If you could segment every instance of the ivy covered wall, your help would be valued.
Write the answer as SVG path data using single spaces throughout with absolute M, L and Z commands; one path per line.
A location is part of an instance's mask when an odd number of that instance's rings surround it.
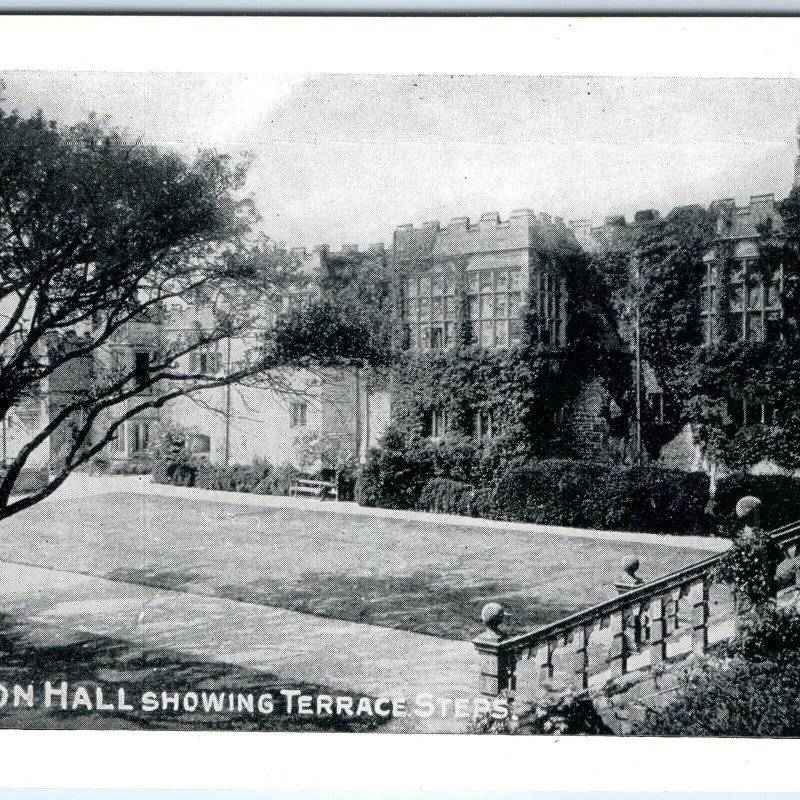
M 463 312 L 458 315 L 458 333 L 454 344 L 448 349 L 406 350 L 399 355 L 392 376 L 392 414 L 395 427 L 408 438 L 430 435 L 435 411 L 446 435 L 475 437 L 491 426 L 491 438 L 536 457 L 560 455 L 588 458 L 605 457 L 598 447 L 591 446 L 581 434 L 579 403 L 588 384 L 594 384 L 593 401 L 602 393 L 601 407 L 591 409 L 608 426 L 606 418 L 613 399 L 618 413 L 611 432 L 623 439 L 627 433 L 625 414 L 630 408 L 630 356 L 617 333 L 610 304 L 610 289 L 587 255 L 569 237 L 558 243 L 531 249 L 529 267 L 533 276 L 538 270 L 546 270 L 552 280 L 562 281 L 565 288 L 566 342 L 562 347 L 542 340 L 540 319 L 531 304 L 524 307 L 518 345 L 495 349 L 477 346 L 468 317 Z M 583 408 L 584 423 L 590 411 Z M 466 300 L 463 296 L 459 307 L 464 308 Z

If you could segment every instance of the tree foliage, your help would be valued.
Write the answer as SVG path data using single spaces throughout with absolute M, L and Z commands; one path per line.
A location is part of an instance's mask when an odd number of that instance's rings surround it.
M 29 118 L 0 110 L 0 414 L 4 417 L 22 402 L 35 402 L 50 383 L 50 415 L 11 458 L 0 482 L 0 519 L 48 496 L 76 468 L 98 454 L 111 440 L 119 426 L 146 408 L 160 407 L 180 395 L 262 374 L 265 365 L 259 331 L 264 325 L 259 300 L 292 272 L 283 251 L 251 233 L 256 211 L 243 189 L 248 165 L 212 151 L 200 151 L 191 163 L 169 151 L 131 141 L 95 118 L 65 129 L 37 114 Z M 15 481 L 36 450 L 57 432 L 61 442 L 57 464 L 46 487 L 25 497 L 10 498 Z M 254 337 L 259 357 L 224 372 L 200 369 L 189 355 L 240 335 Z M 191 313 L 176 335 L 159 335 L 166 308 L 176 303 Z M 116 357 L 117 345 L 128 341 L 134 329 L 148 358 Z

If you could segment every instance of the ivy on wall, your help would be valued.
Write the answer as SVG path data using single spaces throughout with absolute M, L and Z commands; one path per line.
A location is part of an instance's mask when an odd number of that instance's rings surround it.
M 625 351 L 614 326 L 609 288 L 586 255 L 575 244 L 564 243 L 560 247 L 539 251 L 535 256 L 543 268 L 564 279 L 567 292 L 567 345 L 560 349 L 538 341 L 536 316 L 530 309 L 523 318 L 521 344 L 498 351 L 474 346 L 466 315 L 462 313 L 455 346 L 447 350 L 405 351 L 398 356 L 392 379 L 394 422 L 401 433 L 410 439 L 428 434 L 432 411 L 441 411 L 446 416 L 448 436 L 474 436 L 476 413 L 491 415 L 494 439 L 508 442 L 510 446 L 534 456 L 547 456 L 556 453 L 575 455 L 576 444 L 570 430 L 565 412 L 587 382 L 598 377 L 622 408 L 630 404 L 630 355 Z
M 739 340 L 731 312 L 731 278 L 736 265 L 733 239 L 716 239 L 714 214 L 697 206 L 685 207 L 630 231 L 627 246 L 641 266 L 642 355 L 652 366 L 664 393 L 667 422 L 660 427 L 644 425 L 651 451 L 655 453 L 687 422 L 695 423 L 708 456 L 733 469 L 745 469 L 765 459 L 791 469 L 800 468 L 800 338 L 797 331 L 800 308 L 800 193 L 796 188 L 787 199 L 776 204 L 780 225 L 768 218 L 757 227 L 759 256 L 750 270 L 750 284 L 767 286 L 777 270 L 783 270 L 781 341 L 757 342 Z M 716 253 L 716 286 L 717 342 L 710 347 L 704 345 L 700 313 L 700 286 L 707 269 L 702 258 L 713 248 Z M 767 409 L 768 425 L 758 422 L 743 429 L 730 412 L 736 405 Z M 631 295 L 637 290 L 632 280 Z

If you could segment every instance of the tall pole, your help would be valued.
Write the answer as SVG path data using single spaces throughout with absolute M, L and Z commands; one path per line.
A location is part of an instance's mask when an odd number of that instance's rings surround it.
M 355 452 L 356 460 L 359 463 L 361 454 L 361 436 L 362 438 L 360 387 L 360 367 L 355 367 L 355 430 L 356 448 Z
M 635 324 L 635 373 L 636 429 L 636 461 L 637 465 L 642 465 L 642 408 L 641 385 L 642 366 L 641 355 L 641 314 L 640 310 L 641 298 L 641 267 L 640 260 L 636 258 Z
M 231 411 L 231 385 L 227 382 L 226 387 L 225 433 L 224 464 L 228 467 L 230 458 L 230 433 Z M 230 374 L 231 358 L 231 341 L 229 336 L 227 342 L 226 376 Z

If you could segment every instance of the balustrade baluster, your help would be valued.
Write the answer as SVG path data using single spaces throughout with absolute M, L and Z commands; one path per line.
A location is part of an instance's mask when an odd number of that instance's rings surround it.
M 610 615 L 610 623 L 611 633 L 613 638 L 609 655 L 609 661 L 610 673 L 612 677 L 616 677 L 625 673 L 627 668 L 627 650 L 625 622 L 625 616 L 626 610 L 613 611 Z
M 691 609 L 692 631 L 692 652 L 697 655 L 702 655 L 706 652 L 708 644 L 708 601 L 709 591 L 707 578 L 703 577 L 702 579 L 694 583 L 689 587 L 688 598 Z
M 663 663 L 666 657 L 666 646 L 665 641 L 667 633 L 667 622 L 665 614 L 665 605 L 663 596 L 659 596 L 651 600 L 649 609 L 650 623 L 650 661 L 653 666 Z

